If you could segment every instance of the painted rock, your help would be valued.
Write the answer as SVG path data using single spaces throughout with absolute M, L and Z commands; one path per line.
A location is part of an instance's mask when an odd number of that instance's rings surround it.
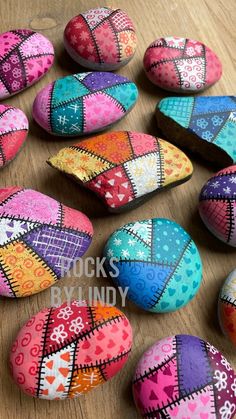
M 113 9 L 106 7 L 99 7 L 82 13 L 70 20 L 65 29 L 64 36 L 64 44 L 66 49 L 69 54 L 76 62 L 85 67 L 95 70 L 115 70 L 128 63 L 134 55 L 136 49 L 137 41 L 135 30 L 133 23 L 127 14 L 123 11 L 119 9 Z
M 14 298 L 28 296 L 46 289 L 68 272 L 76 259 L 84 254 L 91 242 L 93 231 L 90 221 L 84 214 L 74 209 L 67 207 L 59 202 L 43 194 L 33 190 L 16 187 L 0 189 L 0 295 Z
M 126 78 L 117 74 L 101 72 L 88 72 L 67 76 L 49 84 L 40 91 L 36 97 L 33 106 L 33 116 L 37 123 L 50 133 L 65 136 L 73 136 L 87 134 L 107 129 L 111 125 L 123 118 L 132 108 L 136 103 L 138 96 L 138 91 L 136 85 Z
M 16 155 L 25 142 L 28 132 L 28 121 L 26 115 L 19 109 L 12 106 L 4 105 L 0 105 L 0 169 L 9 163 Z
M 113 377 L 125 364 L 131 349 L 132 341 L 132 331 L 130 323 L 124 314 L 116 308 L 99 304 L 91 306 L 84 302 L 74 300 L 70 305 L 64 304 L 56 308 L 47 308 L 38 313 L 27 322 L 20 331 L 12 347 L 10 357 L 10 365 L 15 382 L 26 394 L 43 399 L 57 399 L 74 398 L 86 393 Z
M 207 228 L 220 240 L 236 248 L 236 164 L 220 171 L 211 178 L 208 181 L 204 186 L 201 191 L 199 199 L 199 212 L 202 219 Z
M 187 335 L 178 335 L 166 338 L 157 342 L 144 353 L 137 366 L 133 381 L 133 393 L 136 405 L 142 416 L 148 419 L 176 418 L 181 419 L 193 418 L 198 419 L 233 419 L 236 408 L 236 376 L 230 364 L 220 352 L 212 345 L 195 336 Z
M 118 212 L 136 206 L 144 201 L 150 195 L 161 190 L 166 187 L 172 187 L 186 181 L 191 177 L 193 169 L 190 161 L 184 153 L 171 144 L 161 139 L 145 134 L 134 132 L 122 131 L 124 132 L 112 132 L 94 137 L 80 142 L 71 147 L 67 147 L 59 151 L 59 153 L 49 159 L 48 163 L 54 167 L 69 175 L 85 187 L 93 191 L 99 196 L 111 212 Z
M 184 147 L 200 155 L 205 159 L 225 167 L 236 162 L 236 96 L 200 96 L 196 97 L 171 97 L 163 99 L 157 104 L 156 113 L 158 127 L 166 137 L 181 147 Z
M 0 34 L 0 99 L 4 99 L 21 91 L 37 82 L 52 66 L 54 58 L 54 49 L 52 44 L 46 37 L 39 33 L 26 29 L 21 29 L 17 30 L 13 30 Z
M 212 50 L 199 41 L 184 38 L 174 37 L 168 37 L 155 40 L 147 49 L 144 56 L 144 69 L 149 80 L 159 87 L 169 91 L 185 93 L 198 92 L 208 88 L 219 80 L 222 74 L 222 66 L 220 60 Z
M 222 330 L 225 335 L 236 345 L 236 268 L 228 277 L 222 287 L 219 298 L 218 305 L 218 310 L 219 322 Z
M 174 311 L 184 306 L 192 299 L 199 289 L 202 277 L 202 262 L 197 247 L 191 238 L 181 226 L 170 220 L 156 218 L 127 224 L 114 232 L 107 241 L 104 251 L 104 255 L 106 258 L 106 270 L 113 273 L 113 281 L 124 290 L 128 286 L 127 298 L 145 310 L 157 313 Z

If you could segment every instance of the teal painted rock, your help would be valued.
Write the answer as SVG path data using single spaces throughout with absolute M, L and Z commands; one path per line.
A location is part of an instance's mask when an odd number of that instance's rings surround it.
M 37 123 L 47 131 L 52 134 L 64 136 L 75 136 L 88 134 L 104 130 L 122 118 L 130 111 L 137 101 L 138 95 L 138 91 L 136 85 L 128 79 L 120 75 L 106 72 L 88 72 L 67 76 L 57 80 L 49 84 L 40 91 L 36 97 L 33 106 L 33 116 Z
M 174 311 L 186 305 L 195 295 L 200 287 L 202 276 L 202 263 L 197 247 L 189 235 L 181 226 L 170 220 L 156 218 L 127 224 L 114 232 L 107 241 L 104 251 L 104 255 L 106 258 L 106 269 L 113 278 L 114 282 L 123 289 L 128 287 L 128 292 L 127 297 L 140 307 L 148 311 L 160 313 Z
M 236 162 L 236 96 L 214 96 L 206 97 L 170 97 L 162 100 L 157 104 L 156 113 L 158 126 L 166 137 L 178 145 L 190 150 L 199 154 L 205 159 L 223 167 L 230 165 Z

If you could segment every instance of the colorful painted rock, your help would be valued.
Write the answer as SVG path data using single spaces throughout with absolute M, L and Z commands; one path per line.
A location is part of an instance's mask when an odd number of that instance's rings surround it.
M 220 171 L 211 178 L 208 181 L 204 186 L 201 191 L 199 199 L 199 212 L 202 219 L 207 228 L 220 240 L 236 248 L 236 164 Z
M 127 224 L 114 232 L 107 241 L 104 251 L 104 255 L 106 258 L 106 270 L 113 273 L 113 281 L 124 290 L 128 286 L 127 297 L 140 307 L 148 311 L 157 313 L 174 311 L 186 305 L 195 295 L 200 287 L 202 276 L 202 262 L 197 247 L 191 238 L 181 226 L 170 220 L 156 218 Z
M 74 209 L 67 207 L 59 202 L 43 194 L 33 190 L 16 187 L 0 189 L 0 295 L 14 298 L 28 296 L 46 289 L 68 272 L 76 259 L 84 254 L 91 242 L 93 231 L 91 223 L 84 214 Z
M 14 380 L 23 391 L 29 395 L 44 399 L 57 399 L 74 398 L 89 391 L 113 377 L 125 364 L 131 349 L 132 341 L 132 331 L 130 323 L 124 314 L 116 308 L 99 304 L 91 306 L 84 302 L 74 300 L 70 305 L 64 304 L 56 308 L 44 309 L 29 320 L 20 331 L 11 349 L 10 364 Z
M 101 72 L 91 72 L 89 73 L 82 73 L 69 76 L 59 79 L 43 88 L 36 97 L 33 106 L 33 116 L 37 123 L 50 133 L 65 136 L 71 136 L 87 134 L 103 130 L 121 119 L 130 111 L 137 101 L 138 95 L 138 91 L 136 85 L 126 78 L 117 74 Z
M 184 93 L 199 92 L 209 87 L 218 81 L 222 74 L 222 65 L 215 53 L 201 42 L 189 39 L 176 37 L 167 37 L 155 40 L 147 49 L 144 56 L 144 69 L 149 80 L 159 87 L 170 91 Z
M 64 44 L 67 51 L 72 58 L 82 66 L 95 70 L 115 70 L 128 63 L 134 55 L 136 49 L 137 41 L 135 30 L 133 23 L 127 14 L 123 11 L 119 9 L 113 9 L 106 7 L 100 7 L 82 13 L 70 20 L 65 29 L 64 36 Z
M 219 322 L 222 330 L 225 335 L 236 345 L 236 268 L 228 277 L 225 282 L 221 290 L 218 303 L 218 310 Z
M 191 177 L 193 169 L 190 161 L 182 151 L 165 141 L 152 136 L 140 133 L 124 131 L 122 132 L 113 132 L 97 136 L 80 142 L 71 147 L 67 147 L 63 149 L 56 155 L 50 158 L 48 162 L 50 165 L 69 175 L 85 187 L 95 192 L 102 200 L 111 212 L 118 212 L 136 206 L 141 203 L 151 195 L 167 187 L 172 187 L 186 181 Z
M 176 419 L 233 419 L 236 408 L 236 376 L 230 364 L 214 346 L 197 337 L 189 335 L 176 335 L 159 341 L 146 351 L 138 363 L 133 382 L 133 393 L 136 405 L 142 416 L 147 419 L 160 419 L 165 418 Z
M 0 34 L 0 99 L 4 99 L 21 91 L 37 82 L 52 66 L 54 58 L 54 49 L 52 44 L 46 37 L 39 33 L 26 29 L 21 29 L 17 30 L 13 30 Z
M 8 164 L 16 155 L 25 142 L 28 132 L 28 121 L 26 115 L 19 109 L 11 106 L 5 105 L 0 105 L 0 169 Z
M 156 113 L 158 127 L 166 137 L 181 147 L 183 147 L 199 154 L 205 159 L 213 162 L 224 167 L 236 163 L 236 96 L 199 96 L 197 97 L 171 97 L 163 99 L 157 104 Z

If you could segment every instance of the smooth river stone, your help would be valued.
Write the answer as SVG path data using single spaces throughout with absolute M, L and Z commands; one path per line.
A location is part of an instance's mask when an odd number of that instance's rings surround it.
M 222 65 L 219 59 L 215 53 L 201 42 L 190 39 L 175 37 L 167 37 L 155 40 L 147 49 L 145 53 L 143 63 L 146 74 L 150 81 L 159 87 L 170 91 L 182 93 L 196 93 L 206 89 L 218 81 L 222 74 Z
M 142 309 L 156 313 L 160 313 L 174 311 L 186 305 L 196 294 L 200 286 L 202 278 L 202 263 L 197 247 L 187 232 L 179 225 L 171 220 L 155 218 L 142 221 L 138 221 L 127 224 L 115 231 L 109 238 L 106 244 L 103 254 L 106 259 L 106 271 L 113 273 L 112 278 L 116 285 L 124 289 L 128 287 L 127 297 Z
M 0 295 L 15 298 L 27 296 L 37 293 L 49 287 L 66 274 L 73 265 L 74 261 L 85 253 L 92 241 L 93 229 L 90 220 L 82 213 L 66 206 L 48 196 L 30 189 L 25 189 L 18 187 L 11 187 L 0 190 Z
M 16 154 L 19 152 L 25 141 L 28 133 L 29 124 L 26 116 L 23 111 L 15 107 L 6 105 L 0 104 L 0 169 L 4 167 L 15 158 Z
M 236 247 L 236 164 L 220 171 L 210 178 L 202 188 L 199 199 L 199 212 L 202 219 L 207 228 L 219 239 L 225 243 L 234 247 Z
M 32 85 L 42 78 L 51 67 L 54 60 L 54 49 L 52 44 L 46 37 L 39 33 L 26 29 L 16 29 L 0 34 L 0 99 L 3 99 L 19 92 Z
M 62 149 L 54 156 L 47 161 L 51 166 L 63 172 L 73 178 L 83 186 L 95 192 L 111 212 L 120 212 L 131 208 L 140 204 L 153 194 L 160 191 L 165 188 L 169 188 L 180 184 L 190 179 L 193 171 L 192 165 L 190 161 L 183 152 L 171 144 L 161 139 L 145 134 L 127 131 L 113 132 L 97 136 Z
M 138 91 L 136 85 L 127 78 L 117 74 L 102 72 L 89 72 L 71 75 L 57 80 L 49 84 L 40 91 L 36 97 L 33 104 L 33 116 L 37 123 L 47 131 L 52 134 L 64 136 L 75 136 L 82 135 L 104 130 L 120 120 L 132 109 L 136 102 L 138 97 Z
M 10 356 L 10 366 L 14 380 L 23 392 L 34 397 L 51 400 L 72 399 L 88 392 L 104 383 L 118 373 L 127 361 L 132 346 L 132 329 L 127 317 L 115 307 L 108 306 L 98 303 L 91 305 L 83 301 L 74 300 L 68 306 L 67 302 L 56 308 L 46 308 L 35 315 L 23 326 L 12 346 Z
M 197 337 L 190 335 L 176 335 L 159 340 L 145 352 L 138 363 L 133 380 L 133 394 L 136 406 L 142 416 L 147 419 L 161 419 L 165 418 L 174 419 L 233 419 L 236 408 L 236 398 L 235 394 L 236 376 L 231 366 L 222 353 L 211 344 Z
M 230 339 L 232 343 L 236 346 L 236 268 L 228 277 L 224 283 L 221 289 L 219 297 L 218 306 L 218 312 L 219 322 L 223 333 Z
M 64 44 L 67 51 L 72 58 L 79 64 L 93 70 L 115 70 L 128 63 L 134 55 L 137 44 L 137 39 L 135 29 L 133 23 L 127 13 L 119 9 L 114 9 L 106 7 L 100 7 L 98 8 L 89 10 L 76 16 L 68 22 L 64 32 Z
M 166 138 L 178 145 L 194 152 L 209 161 L 223 167 L 230 165 L 236 162 L 236 96 L 200 96 L 196 97 L 170 97 L 163 99 L 157 104 L 156 113 L 158 127 Z

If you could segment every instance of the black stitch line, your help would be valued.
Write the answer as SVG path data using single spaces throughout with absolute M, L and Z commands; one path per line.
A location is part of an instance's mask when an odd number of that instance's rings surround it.
M 125 316 L 117 315 L 105 320 L 104 321 L 97 324 L 92 328 L 91 329 L 73 337 L 70 339 L 66 339 L 63 341 L 63 345 L 59 347 L 55 345 L 50 345 L 50 351 L 44 352 L 44 356 L 48 356 L 52 354 L 57 353 L 63 350 L 68 346 L 75 342 L 79 339 L 79 340 L 83 341 L 83 339 L 87 340 L 87 338 L 90 338 L 92 334 L 93 336 L 95 331 L 98 331 L 103 328 L 103 326 L 111 324 L 114 322 L 115 324 L 120 322 L 124 317 Z
M 12 297 L 16 297 L 16 294 L 8 277 L 7 273 L 2 264 L 0 260 L 0 269 L 3 273 L 4 274 L 3 279 L 3 281 L 7 284 L 5 285 L 9 286 L 12 293 L 13 294 Z
M 165 284 L 162 290 L 159 290 L 159 288 L 151 299 L 150 297 L 150 308 L 153 308 L 159 302 L 160 298 L 164 296 L 168 285 L 173 276 L 178 270 L 181 266 L 184 254 L 188 251 L 192 240 L 190 237 L 182 252 L 178 260 L 175 265 L 174 269 L 171 273 L 170 271 L 169 277 L 165 280 Z
M 131 349 L 128 350 L 121 353 L 115 357 L 111 359 L 103 360 L 105 361 L 100 360 L 96 360 L 95 363 L 87 364 L 77 364 L 75 370 L 79 370 L 82 372 L 86 372 L 92 368 L 95 367 L 99 368 L 100 367 L 104 368 L 108 365 L 110 365 L 114 362 L 117 362 L 128 355 L 131 351 Z M 107 378 L 106 379 L 107 381 Z
M 84 99 L 85 98 L 92 95 L 105 94 L 115 102 L 113 103 L 117 103 L 124 112 L 125 113 L 127 112 L 117 99 L 115 99 L 112 95 L 111 97 L 108 91 L 108 93 L 105 91 L 111 88 L 118 88 L 118 87 L 130 84 L 133 84 L 133 82 L 129 81 L 125 82 L 125 81 L 121 83 L 118 83 L 113 86 L 112 85 L 103 89 L 104 88 L 94 91 L 90 91 L 79 98 L 77 97 L 69 99 L 63 102 L 61 102 L 55 105 L 51 105 L 51 109 L 54 111 L 56 109 L 63 108 L 73 103 L 73 102 L 77 102 L 80 104 Z M 57 82 L 54 82 L 54 86 L 55 84 Z M 79 80 L 77 79 L 76 79 L 77 81 Z
M 203 59 L 205 57 L 201 56 L 192 56 L 194 57 L 187 56 L 183 57 L 182 56 L 173 58 L 167 59 L 165 59 L 159 60 L 151 64 L 146 70 L 148 72 L 153 68 L 155 68 L 159 66 L 161 64 L 165 64 L 169 62 L 173 62 L 175 64 L 176 61 L 191 60 L 199 59 Z
M 24 189 L 20 189 L 14 192 L 2 201 L 0 203 L 0 207 L 6 204 L 7 204 L 8 201 L 12 199 L 12 197 L 13 197 L 20 193 L 24 191 Z M 1 217 L 5 215 L 3 214 L 5 213 L 1 214 Z
M 100 64 L 104 62 L 103 61 L 101 58 L 101 54 L 102 55 L 97 42 L 95 37 L 94 36 L 94 35 L 88 23 L 82 13 L 81 16 L 81 17 L 85 23 L 93 41 L 93 45 L 95 48 L 97 53 L 98 59 Z
M 56 229 L 62 229 L 72 233 L 78 233 L 78 232 L 83 236 L 88 236 L 88 238 L 91 238 L 91 233 L 87 231 L 76 230 L 72 228 L 68 227 L 61 227 L 60 225 L 54 224 L 50 222 L 47 223 L 38 221 L 30 219 L 29 217 L 23 218 L 17 216 L 13 216 L 6 213 L 2 213 L 1 215 L 0 213 L 0 219 L 5 218 L 9 219 L 11 221 L 15 221 L 13 220 L 19 221 L 33 223 L 37 225 L 30 231 L 30 232 L 40 227 L 49 226 L 47 227 L 52 227 Z M 26 234 L 28 233 L 26 232 L 23 236 Z M 11 241 L 7 242 L 10 243 Z M 18 236 L 21 237 L 23 237 L 22 236 Z M 11 197 L 13 196 L 12 194 Z M 15 240 L 14 238 L 13 241 Z M 1 244 L 0 246 L 1 248 Z
M 39 397 L 39 393 L 41 390 L 41 388 L 40 388 L 42 384 L 40 381 L 41 381 L 41 375 L 44 357 L 44 355 L 46 344 L 47 333 L 50 321 L 50 317 L 53 310 L 53 308 L 50 308 L 47 315 L 47 321 L 44 323 L 42 331 L 41 340 L 42 353 L 40 357 L 40 359 L 37 370 L 37 375 L 36 386 L 35 393 L 36 391 L 36 396 Z
M 169 365 L 170 361 L 172 363 L 174 363 L 175 357 L 175 353 L 174 355 L 170 357 L 171 356 L 167 355 L 163 362 L 160 364 L 149 369 L 144 371 L 144 373 L 138 377 L 135 377 L 132 382 L 134 386 L 137 382 L 144 382 L 145 378 L 149 378 L 149 377 L 154 375 L 156 372 L 165 370 L 168 363 Z
M 9 50 L 9 51 L 6 56 L 5 54 L 4 57 L 1 61 L 0 59 L 0 65 L 1 67 L 3 62 L 4 63 L 10 56 L 15 50 L 19 51 L 19 49 L 23 44 L 23 43 L 34 35 L 35 35 L 35 32 L 29 35 L 25 35 L 21 34 L 16 31 L 13 30 L 9 32 L 11 32 L 20 37 L 21 39 L 20 43 L 15 46 L 14 47 L 13 49 Z M 22 38 L 23 36 L 23 40 Z
M 220 296 L 220 301 L 226 304 L 227 305 L 231 305 L 235 307 L 236 305 L 236 297 L 235 299 L 231 299 L 228 295 L 222 295 L 224 296 Z
M 227 242 L 229 243 L 232 237 L 233 232 L 235 227 L 234 213 L 234 209 L 232 205 L 232 202 L 228 202 L 227 205 L 226 211 L 226 215 L 225 217 L 227 221 L 227 228 L 226 232 L 227 236 Z M 235 200 L 234 201 L 235 203 Z

